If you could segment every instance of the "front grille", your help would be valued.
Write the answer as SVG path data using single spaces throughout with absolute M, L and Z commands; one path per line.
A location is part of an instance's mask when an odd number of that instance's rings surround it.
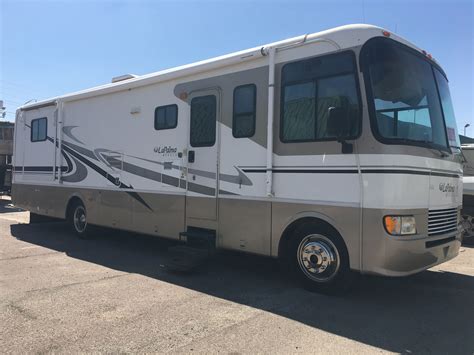
M 457 230 L 458 222 L 458 208 L 449 208 L 451 209 L 429 210 L 428 219 L 428 235 L 431 236 L 439 235 L 455 231 Z

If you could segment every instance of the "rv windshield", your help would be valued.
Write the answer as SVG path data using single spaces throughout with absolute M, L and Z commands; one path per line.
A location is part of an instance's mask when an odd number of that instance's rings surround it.
M 446 80 L 443 75 L 426 60 L 412 50 L 394 41 L 383 39 L 378 39 L 368 43 L 364 49 L 365 69 L 373 99 L 375 114 L 372 121 L 374 132 L 378 139 L 386 143 L 419 145 L 437 149 L 448 150 L 450 145 L 457 145 L 456 136 L 455 121 Z M 443 109 L 446 120 L 450 122 L 446 131 L 443 115 Z M 447 135 L 450 139 L 448 145 Z

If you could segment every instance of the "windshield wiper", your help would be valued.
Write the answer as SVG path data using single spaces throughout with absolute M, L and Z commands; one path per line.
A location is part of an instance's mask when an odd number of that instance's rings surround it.
M 410 139 L 404 138 L 399 140 L 405 143 L 423 143 L 427 149 L 429 149 L 438 153 L 441 158 L 445 158 L 449 156 L 447 153 L 438 148 L 433 147 L 433 143 L 432 141 L 422 140 Z
M 416 143 L 418 144 L 423 143 L 423 147 L 428 149 L 433 152 L 437 152 L 441 158 L 445 158 L 449 156 L 449 154 L 442 150 L 436 147 L 432 141 L 403 138 L 397 138 L 397 141 L 401 143 L 401 144 L 406 143 L 404 144 Z
M 464 164 L 468 162 L 461 147 L 457 146 L 450 145 L 449 147 L 451 148 L 455 148 L 458 149 L 459 152 L 462 158 L 462 159 L 461 163 Z
M 438 152 L 441 158 L 445 158 L 449 156 L 448 154 L 444 152 L 440 149 L 432 147 L 428 147 L 428 148 L 437 152 Z

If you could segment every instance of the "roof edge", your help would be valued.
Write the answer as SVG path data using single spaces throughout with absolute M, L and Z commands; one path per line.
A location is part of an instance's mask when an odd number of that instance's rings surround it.
M 297 42 L 309 37 L 314 38 L 323 38 L 326 36 L 331 36 L 343 31 L 362 30 L 376 30 L 383 31 L 384 29 L 377 26 L 366 24 L 351 24 L 333 28 L 318 32 L 299 36 L 251 48 L 196 62 L 154 72 L 123 81 L 113 83 L 109 83 L 71 93 L 50 98 L 18 107 L 18 110 L 27 111 L 55 104 L 59 101 L 65 102 L 72 101 L 92 96 L 101 95 L 153 84 L 164 81 L 228 66 L 242 62 L 260 58 L 266 55 L 262 52 L 264 48 L 281 46 Z M 417 50 L 421 50 L 409 42 L 400 37 L 395 35 L 396 39 L 411 46 Z

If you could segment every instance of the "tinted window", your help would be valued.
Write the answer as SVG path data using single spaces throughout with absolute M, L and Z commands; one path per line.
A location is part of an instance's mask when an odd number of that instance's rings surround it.
M 297 142 L 325 140 L 334 140 L 340 138 L 356 137 L 359 133 L 360 121 L 360 112 L 353 54 L 349 52 L 306 60 L 285 65 L 282 71 L 282 101 L 280 134 L 282 142 Z M 338 115 L 330 115 L 330 111 L 337 109 Z
M 350 73 L 355 71 L 355 64 L 352 52 L 344 52 L 342 53 L 336 54 L 313 58 L 302 60 L 297 62 L 293 62 L 285 65 L 282 70 L 282 81 L 285 83 L 315 79 L 326 76 L 331 76 L 338 75 L 342 73 Z
M 237 138 L 248 137 L 253 136 L 255 132 L 256 114 L 256 86 L 252 84 L 237 87 L 234 89 L 233 110 L 233 136 Z
M 160 106 L 155 109 L 155 117 L 154 124 L 155 130 L 171 129 L 177 127 L 178 107 L 174 104 L 175 105 Z
M 191 100 L 190 141 L 191 146 L 198 147 L 213 146 L 216 138 L 216 98 L 213 94 L 208 96 L 197 97 Z
M 283 141 L 312 140 L 315 138 L 315 128 L 316 124 L 315 105 L 316 85 L 313 81 L 307 83 L 288 85 L 283 88 L 283 95 L 284 99 L 283 106 L 283 115 L 282 120 L 283 125 L 282 129 L 283 137 L 282 135 Z
M 44 118 L 40 118 L 32 120 L 31 125 L 31 140 L 32 142 L 41 141 L 45 141 L 47 137 L 47 119 L 45 116 Z
M 354 137 L 358 135 L 359 121 L 358 123 L 359 112 L 358 97 L 355 78 L 353 74 L 335 76 L 318 80 L 317 95 L 317 116 L 316 139 L 335 139 L 341 137 Z M 329 115 L 330 110 L 335 108 L 339 109 L 344 117 L 343 122 L 331 122 Z M 342 127 L 338 126 L 343 123 Z

